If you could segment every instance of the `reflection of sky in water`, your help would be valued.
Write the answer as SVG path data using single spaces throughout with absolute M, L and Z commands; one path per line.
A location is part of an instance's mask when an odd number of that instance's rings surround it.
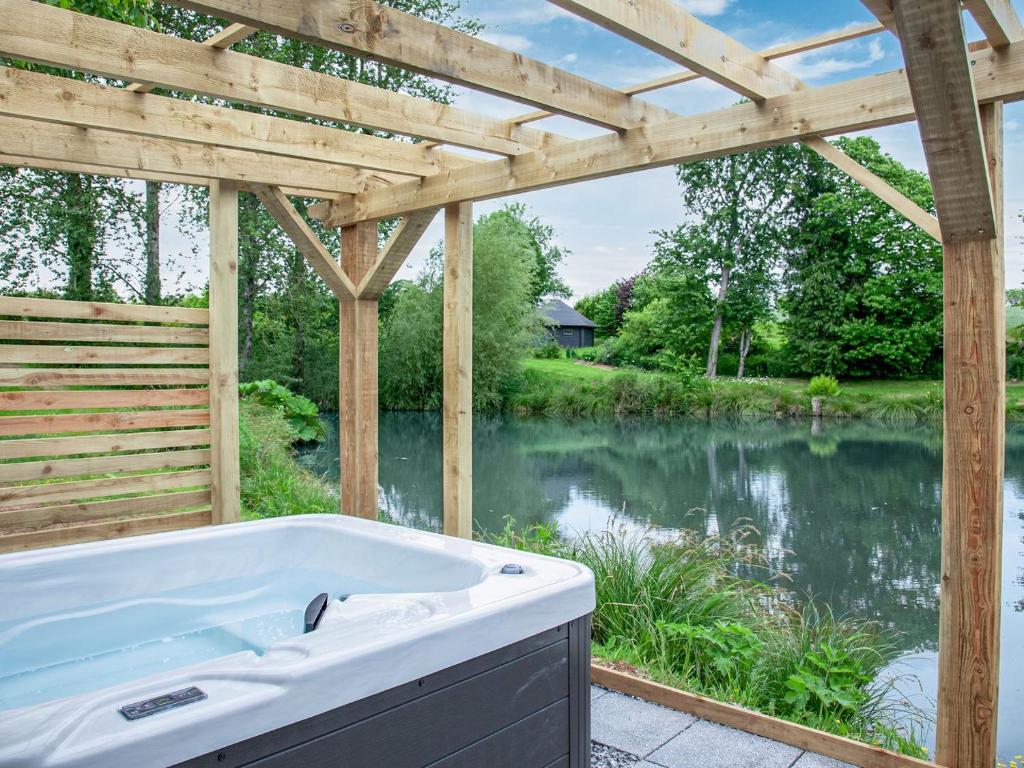
M 633 533 L 691 528 L 711 535 L 747 522 L 758 529 L 776 567 L 791 577 L 794 590 L 830 603 L 837 613 L 875 619 L 901 632 L 906 653 L 904 669 L 918 675 L 924 692 L 914 699 L 927 703 L 934 699 L 940 556 L 941 436 L 934 431 L 860 424 L 824 424 L 817 435 L 806 422 L 728 424 L 590 421 L 574 422 L 491 418 L 476 420 L 474 432 L 474 504 L 476 525 L 490 531 L 501 529 L 507 514 L 521 524 L 556 521 L 565 533 L 606 529 L 611 520 Z M 385 413 L 380 420 L 380 505 L 403 524 L 438 530 L 441 519 L 440 419 L 437 414 Z M 1020 664 L 1024 625 L 1024 431 L 1008 434 L 999 749 L 1003 756 L 1024 753 L 1024 664 Z M 324 445 L 303 459 L 318 472 L 336 479 L 339 470 L 336 428 Z

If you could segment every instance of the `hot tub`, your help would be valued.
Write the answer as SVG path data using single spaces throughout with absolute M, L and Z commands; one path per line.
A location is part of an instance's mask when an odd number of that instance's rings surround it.
M 0 556 L 0 766 L 164 767 L 169 766 L 316 766 L 581 768 L 589 764 L 589 617 L 594 605 L 593 575 L 578 564 L 350 517 L 311 515 L 228 525 Z M 320 592 L 329 595 L 316 628 L 306 633 L 307 606 Z

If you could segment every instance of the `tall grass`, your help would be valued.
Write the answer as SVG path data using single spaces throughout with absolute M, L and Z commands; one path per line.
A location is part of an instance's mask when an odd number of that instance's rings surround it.
M 248 519 L 299 514 L 336 513 L 339 508 L 338 498 L 327 484 L 297 463 L 292 456 L 292 446 L 299 438 L 299 434 L 281 409 L 264 406 L 250 398 L 242 398 L 240 405 L 240 428 L 241 502 L 243 518 Z
M 597 603 L 593 618 L 595 654 L 613 662 L 632 666 L 653 679 L 789 720 L 919 756 L 923 753 L 916 740 L 924 726 L 923 718 L 897 696 L 881 674 L 899 656 L 895 636 L 870 622 L 838 617 L 808 601 L 799 605 L 782 585 L 783 577 L 772 569 L 763 549 L 754 543 L 757 531 L 745 526 L 716 537 L 686 531 L 667 537 L 616 529 L 563 540 L 555 528 L 537 525 L 519 533 L 510 520 L 496 543 L 572 559 L 590 566 L 595 576 Z

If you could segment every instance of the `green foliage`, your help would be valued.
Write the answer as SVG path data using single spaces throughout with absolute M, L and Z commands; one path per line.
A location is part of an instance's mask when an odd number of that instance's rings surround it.
M 1006 302 L 1008 306 L 1015 307 L 1024 307 L 1024 288 L 1014 288 L 1006 290 Z
M 600 338 L 606 338 L 617 334 L 621 329 L 627 312 L 634 308 L 634 293 L 640 275 L 618 280 L 605 290 L 584 297 L 575 304 L 575 309 L 596 324 L 595 334 Z
M 340 507 L 337 494 L 320 479 L 297 464 L 292 455 L 292 445 L 300 438 L 280 408 L 267 408 L 251 398 L 243 398 L 240 405 L 240 436 L 241 498 L 242 514 L 245 519 L 316 513 L 336 513 Z
M 262 380 L 240 384 L 239 391 L 243 397 L 257 402 L 265 407 L 279 410 L 291 428 L 296 440 L 301 442 L 320 441 L 325 435 L 324 427 L 319 418 L 319 413 L 315 403 L 303 396 L 295 394 L 285 387 L 272 380 Z
M 839 618 L 810 604 L 798 609 L 786 591 L 773 585 L 780 581 L 753 528 L 739 527 L 717 537 L 686 530 L 672 537 L 630 533 L 623 528 L 562 540 L 556 527 L 539 525 L 520 531 L 507 519 L 504 531 L 493 539 L 499 544 L 572 559 L 587 565 L 594 572 L 597 602 L 592 621 L 596 656 L 641 668 L 646 675 L 681 688 L 828 731 L 918 755 L 922 752 L 914 740 L 922 723 L 921 714 L 907 712 L 889 694 L 891 684 L 880 681 L 880 674 L 899 654 L 893 637 L 871 622 Z
M 565 356 L 563 348 L 554 340 L 549 340 L 538 346 L 533 351 L 533 357 L 540 359 L 559 359 Z
M 845 378 L 905 378 L 937 376 L 941 370 L 942 291 L 941 246 L 845 174 L 804 149 L 803 182 L 795 203 L 800 209 L 799 221 L 792 234 L 793 251 L 788 258 L 782 306 L 786 314 L 787 353 L 796 375 L 824 372 Z M 883 153 L 872 138 L 840 139 L 842 150 L 927 210 L 934 209 L 931 192 L 926 175 L 907 168 Z
M 473 383 L 474 409 L 481 411 L 501 409 L 520 381 L 520 361 L 531 351 L 542 330 L 533 302 L 535 254 L 534 241 L 527 227 L 503 210 L 478 219 L 474 226 L 473 269 Z M 380 402 L 385 408 L 418 410 L 439 408 L 441 401 L 442 360 L 443 254 L 436 248 L 419 280 L 401 290 L 380 336 Z
M 554 244 L 555 233 L 553 227 L 544 223 L 537 216 L 530 216 L 527 207 L 521 203 L 511 203 L 498 210 L 493 216 L 507 219 L 511 229 L 518 231 L 525 237 L 532 255 L 531 273 L 530 300 L 533 305 L 539 305 L 542 297 L 557 297 L 568 298 L 572 293 L 569 287 L 557 273 L 557 268 L 570 252 L 566 249 Z
M 840 390 L 838 380 L 834 377 L 826 375 L 819 375 L 813 377 L 808 384 L 807 391 L 811 397 L 834 397 L 839 394 Z

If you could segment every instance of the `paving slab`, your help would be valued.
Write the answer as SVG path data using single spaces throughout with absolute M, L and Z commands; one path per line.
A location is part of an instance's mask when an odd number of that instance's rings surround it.
M 695 717 L 615 692 L 609 692 L 594 700 L 591 710 L 592 740 L 639 757 L 645 757 L 696 722 Z
M 700 720 L 653 752 L 644 756 L 650 761 L 665 768 L 717 768 L 721 766 L 731 768 L 790 768 L 801 754 L 800 749 L 710 722 Z
M 814 753 L 809 752 L 805 752 L 797 761 L 792 768 L 856 768 L 850 764 L 839 760 Z
M 592 684 L 591 689 L 591 705 L 600 697 L 605 695 L 610 692 L 608 690 Z

